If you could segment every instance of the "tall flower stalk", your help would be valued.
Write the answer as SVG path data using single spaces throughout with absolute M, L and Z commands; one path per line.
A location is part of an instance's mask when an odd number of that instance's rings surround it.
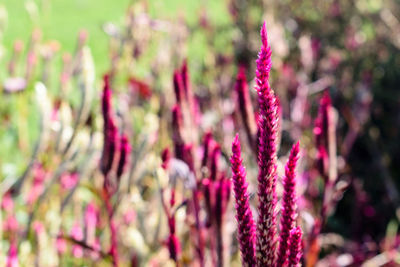
M 299 141 L 293 147 L 290 153 L 288 161 L 285 167 L 285 176 L 283 182 L 284 190 L 283 197 L 282 210 L 280 224 L 280 233 L 278 253 L 277 262 L 277 266 L 284 266 L 286 260 L 287 252 L 289 244 L 288 243 L 290 232 L 294 226 L 297 215 L 296 210 L 296 177 L 295 170 L 297 163 L 299 152 Z
M 241 119 L 247 136 L 250 147 L 254 150 L 255 154 L 257 150 L 256 148 L 256 144 L 257 128 L 254 115 L 253 107 L 252 105 L 245 73 L 246 71 L 245 67 L 241 66 L 237 75 L 235 86 L 236 95 L 237 95 L 238 108 L 238 112 L 240 112 Z
M 238 237 L 243 266 L 262 266 L 277 267 L 286 266 L 286 264 L 300 261 L 301 257 L 300 249 L 301 235 L 296 232 L 292 237 L 291 230 L 295 228 L 296 210 L 296 197 L 295 193 L 296 181 L 295 170 L 299 152 L 299 143 L 295 144 L 292 149 L 285 170 L 284 187 L 281 223 L 280 242 L 278 252 L 277 248 L 276 203 L 277 158 L 278 140 L 277 133 L 279 125 L 279 102 L 269 84 L 269 78 L 271 66 L 271 50 L 267 38 L 265 22 L 261 29 L 262 45 L 257 59 L 256 82 L 256 88 L 259 106 L 259 115 L 257 121 L 258 133 L 257 158 L 259 167 L 257 192 L 258 198 L 258 216 L 256 233 L 254 233 L 254 223 L 250 208 L 245 171 L 242 163 L 239 138 L 237 134 L 232 144 L 232 152 L 231 163 L 236 204 L 236 210 L 238 226 Z M 293 255 L 293 260 L 287 258 Z M 290 242 L 291 237 L 295 240 Z
M 233 189 L 236 201 L 235 207 L 236 211 L 236 218 L 238 225 L 238 238 L 242 261 L 242 266 L 256 266 L 256 255 L 255 244 L 256 246 L 255 225 L 249 202 L 248 185 L 246 181 L 246 174 L 245 169 L 242 163 L 240 142 L 237 134 L 232 144 L 232 152 L 231 161 Z
M 103 193 L 103 197 L 109 221 L 111 245 L 109 253 L 111 255 L 114 267 L 119 266 L 119 262 L 117 238 L 117 229 L 113 217 L 114 213 L 111 199 L 114 192 L 112 188 L 112 184 L 110 180 L 110 173 L 114 160 L 117 140 L 118 130 L 114 122 L 111 112 L 112 112 L 111 101 L 111 92 L 109 76 L 107 74 L 104 78 L 104 88 L 102 98 L 102 109 L 104 124 L 104 137 L 103 152 L 101 160 L 101 170 L 104 176 Z
M 274 93 L 271 88 L 269 82 L 269 78 L 271 67 L 271 50 L 267 38 L 266 26 L 264 21 L 261 31 L 262 46 L 258 54 L 256 76 L 256 87 L 258 98 L 259 107 L 258 128 L 259 133 L 258 156 L 258 164 L 259 168 L 258 181 L 258 189 L 257 193 L 259 201 L 258 208 L 257 235 L 257 266 L 273 266 L 275 261 L 276 253 L 276 194 L 275 190 L 276 186 L 277 166 L 277 128 L 278 122 L 276 101 Z

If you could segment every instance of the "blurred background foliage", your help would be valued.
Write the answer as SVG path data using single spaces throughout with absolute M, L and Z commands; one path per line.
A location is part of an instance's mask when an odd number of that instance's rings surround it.
M 337 137 L 339 177 L 350 184 L 327 223 L 324 232 L 332 232 L 355 242 L 373 242 L 367 249 L 376 252 L 384 237 L 391 233 L 388 224 L 397 225 L 399 220 L 400 158 L 400 3 L 396 0 L 330 0 L 326 1 L 222 0 L 185 1 L 177 0 L 160 1 L 98 0 L 1 0 L 0 6 L 0 75 L 3 96 L 0 99 L 0 175 L 6 189 L 25 173 L 41 135 L 41 105 L 35 98 L 35 81 L 42 81 L 48 89 L 49 98 L 54 107 L 63 107 L 64 124 L 74 131 L 84 132 L 84 145 L 87 132 L 101 133 L 100 109 L 99 102 L 103 73 L 110 72 L 115 74 L 114 88 L 117 111 L 132 137 L 133 151 L 147 151 L 155 166 L 161 149 L 171 144 L 170 109 L 173 103 L 172 75 L 174 70 L 187 58 L 195 94 L 205 118 L 199 134 L 210 128 L 222 146 L 223 154 L 228 155 L 233 133 L 221 131 L 225 127 L 224 118 L 232 112 L 233 87 L 238 65 L 247 67 L 249 84 L 253 85 L 255 61 L 259 47 L 259 29 L 262 21 L 266 20 L 273 53 L 272 83 L 281 100 L 283 114 L 281 156 L 285 156 L 293 141 L 299 138 L 310 159 L 317 153 L 313 147 L 312 127 L 317 109 L 317 102 L 323 90 L 328 89 L 338 114 Z M 74 128 L 82 97 L 79 84 L 83 76 L 79 67 L 69 75 L 75 77 L 64 86 L 60 79 L 67 61 L 82 60 L 81 52 L 93 60 L 92 105 L 88 106 L 88 121 Z M 57 164 L 65 160 L 50 141 L 44 145 L 36 160 L 52 171 L 57 170 Z M 148 99 L 135 96 L 127 102 L 124 97 L 132 92 L 127 80 L 133 77 L 144 82 L 154 94 Z M 23 93 L 8 93 L 6 83 L 13 77 L 24 77 Z M 22 51 L 14 74 L 10 74 L 8 67 L 18 43 L 21 39 Z M 26 70 L 30 51 L 37 53 L 37 64 L 32 75 L 27 78 Z M 155 191 L 148 190 L 153 184 L 146 181 L 141 193 L 144 200 L 148 200 Z M 308 158 L 302 169 L 307 177 L 312 180 L 312 163 Z M 306 104 L 299 102 L 300 88 L 308 87 Z M 350 245 L 336 253 L 368 250 L 362 246 L 355 248 Z M 79 46 L 79 38 L 86 39 L 85 45 L 91 49 L 89 53 Z M 254 174 L 254 162 L 247 158 L 250 175 Z M 19 216 L 20 221 L 26 223 L 28 214 Z M 94 141 L 94 150 L 98 151 L 102 144 Z M 87 187 L 83 199 L 90 199 Z M 329 256 L 330 247 L 322 252 Z M 144 171 L 136 177 L 147 176 Z M 160 247 L 152 244 L 154 251 Z M 71 169 L 80 169 L 79 164 Z M 304 108 L 299 110 L 296 103 Z

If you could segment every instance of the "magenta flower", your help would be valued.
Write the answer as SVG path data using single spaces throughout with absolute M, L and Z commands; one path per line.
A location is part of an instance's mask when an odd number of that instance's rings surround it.
M 170 232 L 169 236 L 167 240 L 167 243 L 170 255 L 170 258 L 177 262 L 179 256 L 180 250 L 180 244 L 179 240 L 176 235 L 175 226 L 175 218 L 172 214 L 170 218 L 168 218 L 168 223 Z
M 56 245 L 55 243 L 57 251 L 60 255 L 63 255 L 67 250 L 67 242 L 62 236 L 62 234 L 56 238 Z
M 75 222 L 71 230 L 71 236 L 74 240 L 78 241 L 82 241 L 84 237 L 83 231 L 79 223 L 80 222 Z M 79 245 L 75 244 L 72 248 L 72 253 L 75 258 L 79 258 L 83 257 L 83 248 Z
M 184 87 L 181 74 L 179 71 L 180 70 L 175 70 L 173 76 L 173 82 L 175 95 L 177 104 L 181 104 L 184 92 Z
M 107 128 L 105 129 L 104 138 L 103 152 L 101 162 L 101 169 L 104 175 L 107 176 L 111 169 L 114 161 L 117 142 L 118 130 L 112 117 L 109 117 L 107 121 Z M 106 119 L 104 121 L 106 124 Z
M 203 140 L 203 155 L 201 163 L 201 166 L 202 168 L 207 166 L 208 161 L 209 157 L 209 153 L 212 139 L 212 133 L 210 132 L 208 132 L 204 135 Z
M 317 166 L 322 176 L 326 179 L 328 175 L 329 161 L 329 152 L 328 154 L 329 146 L 329 129 L 332 122 L 330 115 L 331 100 L 328 91 L 325 91 L 323 97 L 321 98 L 317 117 L 315 120 L 314 133 L 316 145 L 318 151 L 317 158 Z
M 300 228 L 301 227 L 294 227 L 290 232 L 289 245 L 289 249 L 288 266 L 291 267 L 300 267 L 301 265 L 300 260 L 301 262 L 302 254 L 302 232 Z
M 2 209 L 8 213 L 11 213 L 14 209 L 14 203 L 11 192 L 9 191 L 7 191 L 4 195 L 1 204 Z
M 162 152 L 161 159 L 162 157 L 162 165 L 161 165 L 164 170 L 168 170 L 169 169 L 169 165 L 171 157 L 171 154 L 169 148 L 165 148 Z
M 119 147 L 120 153 L 119 160 L 117 170 L 117 176 L 118 180 L 119 180 L 123 173 L 126 165 L 129 159 L 129 154 L 131 149 L 130 144 L 128 138 L 126 134 L 122 134 L 120 140 L 120 149 Z
M 262 46 L 257 58 L 256 83 L 256 88 L 258 96 L 259 107 L 258 126 L 259 135 L 258 154 L 258 164 L 259 168 L 258 181 L 258 196 L 259 200 L 258 211 L 259 216 L 257 224 L 257 252 L 258 266 L 271 266 L 275 263 L 276 241 L 276 194 L 275 189 L 276 185 L 277 153 L 277 128 L 278 122 L 276 100 L 268 81 L 271 67 L 271 50 L 268 43 L 265 22 L 261 29 Z
M 18 251 L 17 242 L 14 240 L 10 242 L 10 246 L 6 261 L 6 267 L 17 267 L 19 266 L 18 257 Z
M 75 187 L 79 180 L 79 174 L 75 172 L 73 173 L 64 173 L 61 175 L 60 182 L 61 188 L 65 190 L 70 190 Z
M 103 175 L 107 176 L 111 169 L 114 158 L 116 147 L 117 137 L 118 131 L 112 116 L 111 98 L 110 79 L 108 75 L 104 75 L 104 86 L 102 98 L 102 111 L 104 123 L 104 130 L 103 134 L 104 136 L 103 151 L 101 161 L 101 170 Z
M 246 73 L 245 75 L 246 70 L 244 67 L 240 67 L 237 76 L 236 80 L 235 89 L 237 97 L 238 105 L 238 110 L 240 113 L 242 122 L 244 126 L 249 143 L 252 149 L 256 150 L 256 136 L 257 130 L 255 120 L 254 113 L 249 92 L 249 90 L 246 78 Z
M 172 117 L 173 135 L 174 149 L 175 157 L 179 159 L 183 160 L 184 156 L 184 141 L 182 135 L 183 125 L 181 109 L 179 105 L 175 105 L 172 109 Z
M 98 219 L 99 212 L 97 208 L 93 202 L 90 202 L 86 207 L 84 221 L 85 219 L 85 225 L 87 233 L 87 235 L 86 240 L 88 237 L 88 235 L 92 235 L 91 238 L 94 238 Z
M 220 146 L 217 144 L 214 148 L 212 153 L 211 160 L 210 174 L 210 178 L 212 181 L 216 181 L 217 179 L 218 173 L 218 169 L 219 159 L 221 151 Z
M 235 206 L 236 212 L 236 217 L 238 225 L 238 239 L 243 266 L 256 266 L 256 246 L 255 225 L 249 203 L 248 186 L 246 179 L 246 174 L 245 169 L 242 163 L 240 144 L 240 142 L 237 134 L 232 144 L 232 154 L 231 158 L 232 178 L 233 188 L 236 202 Z
M 285 176 L 283 182 L 284 187 L 284 191 L 282 199 L 282 210 L 280 226 L 280 236 L 277 261 L 277 266 L 284 266 L 286 259 L 287 254 L 288 246 L 289 235 L 291 230 L 294 226 L 297 215 L 296 210 L 296 177 L 295 170 L 298 158 L 299 152 L 299 141 L 293 147 L 290 153 L 288 161 L 285 167 Z
M 110 86 L 110 79 L 109 75 L 104 75 L 103 80 L 104 80 L 104 84 L 102 98 L 102 112 L 104 120 L 104 129 L 107 129 L 108 120 L 110 117 L 112 106 L 111 108 L 112 103 L 111 102 L 111 98 L 112 94 Z

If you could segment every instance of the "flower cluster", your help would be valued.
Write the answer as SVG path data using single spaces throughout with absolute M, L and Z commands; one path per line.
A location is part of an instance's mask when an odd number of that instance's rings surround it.
M 296 216 L 295 169 L 297 162 L 299 150 L 299 142 L 294 145 L 287 162 L 284 183 L 284 191 L 281 218 L 279 245 L 278 252 L 277 248 L 278 236 L 277 238 L 276 208 L 277 199 L 275 191 L 277 176 L 277 152 L 278 142 L 277 137 L 278 117 L 278 104 L 273 91 L 270 87 L 269 80 L 271 65 L 271 50 L 267 38 L 265 22 L 261 29 L 262 46 L 258 56 L 256 76 L 256 85 L 259 107 L 259 114 L 257 123 L 259 135 L 258 142 L 258 188 L 257 192 L 258 198 L 258 214 L 256 238 L 253 231 L 254 225 L 249 203 L 245 173 L 240 153 L 240 147 L 238 135 L 232 143 L 232 154 L 231 162 L 236 203 L 236 209 L 238 225 L 238 237 L 244 266 L 285 266 L 288 257 L 292 250 L 297 251 L 302 238 L 293 238 L 294 242 L 289 242 L 291 232 L 296 226 Z M 294 261 L 289 264 L 298 264 L 301 257 L 296 256 Z

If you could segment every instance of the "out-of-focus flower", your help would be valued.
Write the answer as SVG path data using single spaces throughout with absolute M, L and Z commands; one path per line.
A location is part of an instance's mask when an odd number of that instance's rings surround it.
M 6 261 L 6 267 L 17 267 L 19 266 L 18 255 L 18 250 L 17 243 L 14 239 L 14 241 L 11 241 L 9 250 Z

